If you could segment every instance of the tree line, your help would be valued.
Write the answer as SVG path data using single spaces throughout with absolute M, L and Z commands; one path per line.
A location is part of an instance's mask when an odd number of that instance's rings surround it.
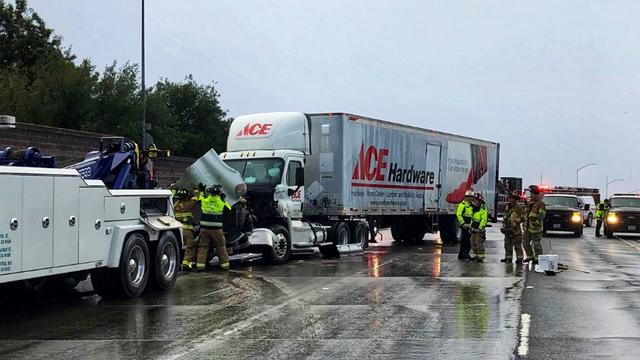
M 79 60 L 69 49 L 63 47 L 62 40 L 28 4 L 26 0 L 16 0 L 13 5 L 0 0 L 0 114 L 14 115 L 17 121 L 124 136 L 140 143 L 142 135 L 142 95 L 138 65 L 134 63 L 118 64 L 114 62 L 99 73 L 89 59 Z M 220 96 L 213 83 L 203 85 L 197 82 L 188 74 L 182 81 L 178 82 L 162 79 L 146 90 L 146 120 L 151 125 L 150 132 L 158 148 L 167 149 L 178 155 L 198 157 L 213 147 L 219 152 L 225 150 L 230 119 L 220 103 Z

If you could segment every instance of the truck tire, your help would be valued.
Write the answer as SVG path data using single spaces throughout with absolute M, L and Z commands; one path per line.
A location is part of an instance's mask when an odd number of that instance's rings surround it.
M 160 237 L 157 243 L 153 260 L 152 274 L 153 286 L 157 289 L 163 291 L 170 289 L 174 285 L 178 275 L 180 259 L 179 254 L 179 248 L 176 235 L 171 231 L 165 231 Z
M 458 224 L 454 216 L 444 216 L 446 217 L 441 217 L 439 226 L 440 230 L 440 234 L 441 240 L 445 243 L 453 244 L 459 242 L 462 235 L 462 230 Z
M 583 229 L 581 226 L 580 228 L 574 231 L 574 235 L 575 237 L 579 237 L 583 235 Z
M 359 246 L 364 250 L 368 247 L 369 239 L 369 231 L 367 223 L 363 221 L 359 221 L 352 224 L 352 228 L 351 239 L 355 244 Z
M 337 222 L 332 229 L 333 243 L 337 245 L 347 245 L 351 243 L 351 232 L 346 222 Z
M 400 223 L 395 223 L 391 225 L 391 233 L 392 237 L 395 241 L 400 242 L 404 241 L 406 238 L 406 234 L 402 227 Z
M 117 276 L 116 269 L 102 268 L 94 270 L 90 273 L 91 283 L 95 292 L 102 297 L 107 298 L 114 297 L 117 289 L 114 280 Z
M 325 245 L 319 246 L 319 250 L 321 254 L 322 257 L 326 259 L 332 259 L 339 258 L 340 254 L 335 244 L 327 244 L 329 245 Z
M 280 265 L 288 261 L 291 254 L 291 241 L 289 232 L 284 226 L 280 225 L 273 225 L 270 230 L 277 236 L 277 241 L 272 248 L 267 247 L 263 252 L 263 257 L 267 263 L 276 265 Z
M 613 236 L 613 232 L 612 231 L 608 231 L 605 227 L 604 234 L 607 238 L 611 239 L 615 236 Z
M 124 245 L 120 261 L 120 266 L 118 270 L 118 289 L 119 295 L 129 298 L 139 297 L 145 291 L 150 272 L 150 265 L 151 265 L 148 246 L 145 237 L 139 233 L 133 233 L 128 235 Z

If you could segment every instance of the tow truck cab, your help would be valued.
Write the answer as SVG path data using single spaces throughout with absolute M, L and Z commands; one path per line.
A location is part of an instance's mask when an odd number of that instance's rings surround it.
M 544 231 L 558 231 L 573 232 L 576 237 L 582 236 L 583 231 L 584 217 L 583 212 L 585 205 L 584 201 L 579 196 L 564 194 L 545 194 L 543 201 L 545 203 L 547 210 L 544 222 Z
M 611 197 L 611 202 L 604 226 L 604 233 L 608 238 L 612 238 L 614 233 L 640 233 L 640 196 L 628 194 L 623 195 L 615 195 Z

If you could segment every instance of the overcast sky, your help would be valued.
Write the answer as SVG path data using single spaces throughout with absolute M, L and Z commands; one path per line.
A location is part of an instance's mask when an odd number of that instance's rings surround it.
M 146 0 L 148 85 L 163 77 L 178 81 L 191 72 L 199 83 L 216 81 L 223 106 L 233 115 L 271 111 L 333 112 L 342 111 L 501 142 L 501 176 L 520 176 L 528 183 L 543 181 L 555 185 L 576 185 L 576 168 L 592 161 L 600 165 L 580 171 L 580 185 L 604 188 L 605 176 L 626 180 L 610 186 L 610 192 L 640 189 L 640 166 L 635 166 L 640 132 L 640 1 L 358 1 L 336 0 L 308 1 L 244 1 L 240 0 L 184 1 Z M 138 0 L 31 0 L 30 4 L 80 58 L 90 58 L 100 71 L 111 62 L 140 62 L 140 8 Z

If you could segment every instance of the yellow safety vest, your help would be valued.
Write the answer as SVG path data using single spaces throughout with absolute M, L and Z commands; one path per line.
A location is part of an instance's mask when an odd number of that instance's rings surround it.
M 221 199 L 220 195 L 209 195 L 201 199 L 201 204 L 202 216 L 200 222 L 201 227 L 208 229 L 221 229 L 223 226 L 223 212 L 225 208 L 232 209 L 229 203 Z

